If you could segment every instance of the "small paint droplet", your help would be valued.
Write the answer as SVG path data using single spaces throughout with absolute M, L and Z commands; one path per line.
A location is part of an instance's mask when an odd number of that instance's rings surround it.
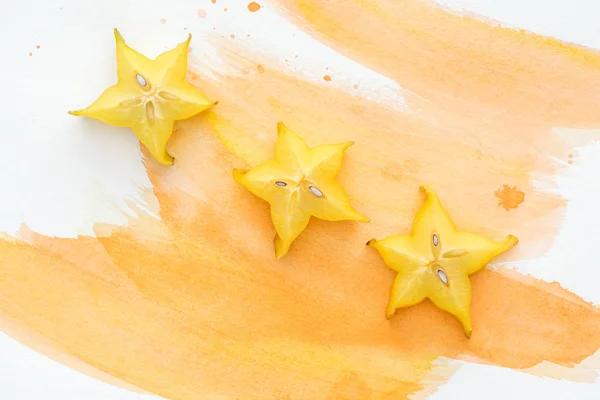
M 254 12 L 258 11 L 261 7 L 258 3 L 253 1 L 248 4 L 248 10 L 252 12 Z
M 356 84 L 354 84 L 353 87 L 354 89 L 358 89 L 358 85 Z
M 569 159 L 568 164 L 572 164 L 572 160 L 570 160 Z
M 226 8 L 224 8 L 224 12 L 227 12 L 229 10 Z
M 264 67 L 261 65 L 257 65 L 257 69 L 259 73 L 264 73 L 265 71 Z
M 326 81 L 331 81 L 331 77 L 328 75 L 326 75 L 322 78 Z
M 326 67 L 325 66 L 325 70 L 328 70 L 330 68 Z
M 573 154 L 569 154 L 568 156 L 569 158 L 573 158 Z
M 250 37 L 250 34 L 247 34 L 247 37 Z
M 32 52 L 29 52 L 29 56 L 32 56 Z
M 194 75 L 192 75 L 191 79 L 194 80 L 196 80 L 198 78 Z
M 498 206 L 502 206 L 507 212 L 511 209 L 516 208 L 524 201 L 524 192 L 520 191 L 514 186 L 511 187 L 505 184 L 502 188 L 494 192 L 495 195 L 499 200 Z
M 275 184 L 280 187 L 284 187 L 287 186 L 287 183 L 282 181 L 276 181 Z
M 206 18 L 207 14 L 207 12 L 206 11 L 202 9 L 198 9 L 197 11 L 197 15 L 201 18 Z
M 216 2 L 216 0 L 211 0 L 211 1 L 214 5 Z
M 437 274 L 439 278 L 444 284 L 448 284 L 448 278 L 446 274 L 443 270 L 439 270 L 438 269 Z
M 39 49 L 40 49 L 40 45 L 36 45 L 36 48 Z
M 317 197 L 322 197 L 323 195 L 323 194 L 318 188 L 314 186 L 310 186 L 309 189 L 310 192 Z
M 236 35 L 232 34 L 231 33 L 230 38 L 234 39 L 232 38 L 235 38 L 235 36 Z
M 160 20 L 162 24 L 164 24 L 168 21 L 164 18 L 163 18 Z

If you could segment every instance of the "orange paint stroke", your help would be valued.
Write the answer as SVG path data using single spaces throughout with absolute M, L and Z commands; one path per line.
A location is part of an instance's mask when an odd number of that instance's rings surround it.
M 376 8 L 339 0 L 312 2 L 282 0 L 292 11 L 300 11 L 311 24 L 302 26 L 321 35 L 334 47 L 405 86 L 408 109 L 402 110 L 277 71 L 277 60 L 264 60 L 238 40 L 215 46 L 223 62 L 258 70 L 259 74 L 223 76 L 201 63 L 193 81 L 220 104 L 209 112 L 177 124 L 168 150 L 178 161 L 168 169 L 146 159 L 162 221 L 141 214 L 125 227 L 96 226 L 99 238 L 56 239 L 23 231 L 24 242 L 0 241 L 0 307 L 4 329 L 16 321 L 55 344 L 46 354 L 58 358 L 65 353 L 119 379 L 167 398 L 322 399 L 399 399 L 422 388 L 437 357 L 457 358 L 520 369 L 531 368 L 544 360 L 569 369 L 600 349 L 600 311 L 561 287 L 507 271 L 487 269 L 473 276 L 472 316 L 475 333 L 467 340 L 452 316 L 425 302 L 397 313 L 389 322 L 384 313 L 393 273 L 363 244 L 370 238 L 408 230 L 422 200 L 417 189 L 421 184 L 433 185 L 458 227 L 498 239 L 510 231 L 522 240 L 504 259 L 541 255 L 550 245 L 561 223 L 565 201 L 532 185 L 532 175 L 551 184 L 557 160 L 571 149 L 553 133 L 552 126 L 600 126 L 599 96 L 588 83 L 600 79 L 597 54 L 558 42 L 456 16 L 418 2 L 381 0 Z M 285 259 L 275 261 L 272 246 L 274 234 L 266 206 L 230 179 L 232 167 L 252 167 L 272 156 L 277 120 L 304 134 L 309 145 L 355 140 L 356 145 L 349 150 L 338 178 L 352 199 L 371 218 L 372 224 L 312 222 Z M 528 194 L 517 215 L 499 209 L 490 193 L 509 181 Z M 206 72 L 215 73 L 219 79 L 208 79 Z
M 511 209 L 516 208 L 523 202 L 525 198 L 525 194 L 514 186 L 509 186 L 505 184 L 499 189 L 494 192 L 495 196 L 499 199 L 498 206 L 502 206 L 507 212 Z

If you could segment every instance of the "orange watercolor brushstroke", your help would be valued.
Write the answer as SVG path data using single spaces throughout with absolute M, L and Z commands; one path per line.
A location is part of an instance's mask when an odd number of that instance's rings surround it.
M 441 7 L 416 0 L 333 0 L 325 2 L 316 2 L 309 0 L 283 0 L 278 2 L 299 25 L 333 46 L 342 53 L 391 78 L 410 91 L 453 112 L 475 116 L 491 125 L 500 119 L 506 119 L 506 113 L 519 119 L 518 123 L 539 122 L 551 126 L 590 127 L 597 128 L 600 123 L 600 115 L 596 112 L 600 99 L 600 93 L 588 84 L 600 74 L 600 54 L 596 51 L 515 29 L 508 29 L 469 17 L 457 16 L 444 11 Z
M 512 250 L 507 259 L 544 252 L 559 228 L 564 201 L 533 187 L 531 175 L 550 177 L 557 170 L 552 160 L 571 150 L 550 131 L 554 125 L 588 126 L 600 121 L 589 105 L 591 88 L 578 83 L 577 74 L 595 82 L 600 74 L 584 64 L 597 56 L 586 51 L 498 28 L 407 1 L 387 15 L 364 8 L 366 22 L 351 20 L 354 5 L 336 10 L 342 20 L 325 8 L 323 14 L 342 27 L 367 22 L 376 32 L 404 33 L 393 48 L 403 48 L 406 54 L 378 53 L 378 46 L 389 45 L 387 35 L 360 54 L 365 65 L 382 70 L 418 95 L 405 94 L 409 107 L 402 111 L 289 75 L 259 59 L 237 40 L 217 46 L 220 58 L 261 73 L 208 80 L 202 70 L 191 78 L 220 104 L 208 112 L 177 124 L 168 150 L 178 161 L 168 169 L 146 160 L 163 221 L 142 215 L 124 227 L 97 226 L 98 238 L 57 239 L 24 232 L 26 242 L 0 241 L 0 310 L 11 319 L 2 319 L 4 330 L 15 320 L 56 344 L 44 353 L 57 358 L 64 352 L 130 384 L 168 398 L 321 399 L 401 399 L 418 390 L 438 357 L 459 358 L 524 370 L 546 360 L 568 368 L 579 363 L 600 349 L 600 311 L 557 285 L 505 271 L 484 270 L 472 277 L 474 335 L 467 340 L 453 317 L 425 302 L 397 313 L 389 322 L 384 313 L 393 274 L 364 244 L 366 239 L 407 231 L 422 200 L 417 189 L 421 183 L 434 186 L 458 227 L 498 238 L 510 232 L 521 238 L 520 253 Z M 231 179 L 231 168 L 252 166 L 272 156 L 276 122 L 280 120 L 303 135 L 310 145 L 354 140 L 357 144 L 348 150 L 339 180 L 372 224 L 312 222 L 285 258 L 275 262 L 272 245 L 274 233 L 265 204 L 247 193 Z M 527 202 L 520 205 L 518 218 L 497 208 L 492 192 L 509 180 L 527 193 Z M 446 46 L 473 34 L 502 44 L 474 47 L 480 66 L 458 46 Z M 513 70 L 499 58 L 502 47 L 506 52 L 522 52 L 522 68 Z M 498 82 L 497 99 L 483 79 L 491 68 L 506 68 Z M 334 1 L 302 11 L 321 30 L 319 12 Z M 529 83 L 517 90 L 529 78 L 542 85 L 532 92 Z M 464 87 L 454 81 L 459 75 L 454 66 L 465 69 L 461 83 Z M 552 114 L 541 112 L 550 102 L 556 105 Z M 579 88 L 579 96 L 571 97 L 571 83 Z M 389 1 L 381 0 L 381 7 L 393 7 Z M 546 62 L 532 61 L 542 53 Z M 518 85 L 506 91 L 508 80 Z M 438 36 L 432 25 L 447 33 Z M 373 40 L 368 29 L 362 35 Z
M 123 228 L 113 228 L 109 236 L 94 238 L 58 239 L 29 234 L 28 244 L 0 242 L 0 254 L 4 255 L 0 285 L 0 309 L 55 342 L 60 349 L 120 379 L 167 398 L 188 399 L 221 395 L 227 398 L 263 399 L 287 397 L 291 399 L 349 398 L 348 377 L 360 377 L 360 394 L 369 394 L 373 398 L 403 398 L 421 388 L 419 381 L 438 356 L 473 359 L 482 362 L 524 369 L 545 360 L 567 366 L 580 362 L 600 346 L 600 312 L 557 286 L 530 279 L 524 283 L 488 269 L 473 277 L 473 322 L 477 329 L 470 341 L 465 338 L 453 317 L 427 303 L 404 310 L 388 322 L 382 312 L 393 277 L 371 252 L 336 235 L 320 236 L 321 246 L 314 245 L 276 263 L 271 246 L 253 220 L 261 216 L 236 211 L 234 206 L 211 201 L 232 195 L 244 198 L 238 188 L 218 173 L 211 176 L 209 186 L 199 186 L 206 197 L 204 202 L 194 195 L 173 188 L 164 193 L 156 189 L 164 222 L 145 216 Z M 211 163 L 228 162 L 221 144 L 204 136 L 194 144 L 195 154 Z M 196 208 L 188 209 L 189 224 L 180 228 L 176 216 L 184 218 L 182 206 L 196 204 Z M 335 229 L 341 233 L 353 230 L 348 226 Z M 237 227 L 225 222 L 237 217 Z M 236 242 L 240 244 L 227 250 L 222 247 Z M 253 198 L 245 198 L 243 203 L 253 203 Z M 259 240 L 249 239 L 259 231 Z

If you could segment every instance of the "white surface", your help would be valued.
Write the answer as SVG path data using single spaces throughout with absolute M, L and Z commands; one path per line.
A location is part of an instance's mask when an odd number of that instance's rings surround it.
M 66 110 L 87 106 L 104 89 L 115 82 L 113 28 L 118 27 L 130 45 L 152 57 L 186 38 L 185 26 L 194 34 L 193 56 L 219 68 L 226 68 L 208 43 L 202 42 L 202 33 L 214 27 L 225 36 L 235 32 L 241 41 L 246 33 L 251 33 L 255 52 L 306 79 L 321 81 L 325 71 L 324 59 L 337 78 L 329 84 L 342 84 L 344 79 L 361 80 L 361 91 L 353 93 L 403 108 L 402 90 L 396 83 L 349 60 L 300 32 L 270 10 L 267 0 L 258 1 L 266 7 L 251 15 L 245 8 L 246 0 L 218 0 L 218 7 L 229 7 L 226 19 L 209 0 L 176 0 L 162 2 L 113 0 L 98 2 L 75 0 L 0 0 L 0 41 L 3 61 L 0 78 L 2 113 L 0 181 L 3 205 L 0 209 L 0 231 L 15 233 L 22 222 L 43 234 L 63 236 L 90 234 L 94 222 L 124 223 L 129 210 L 125 201 L 141 201 L 140 190 L 151 186 L 140 161 L 141 155 L 136 137 L 125 129 L 116 129 L 91 120 L 68 116 Z M 600 182 L 596 175 L 600 168 L 600 144 L 579 150 L 579 165 L 569 168 L 569 175 L 559 178 L 560 191 L 570 200 L 564 229 L 552 251 L 543 259 L 516 264 L 516 268 L 547 280 L 554 280 L 588 300 L 600 303 L 600 293 L 595 282 L 600 275 L 596 260 L 584 252 L 575 262 L 571 262 L 576 239 L 585 234 L 590 240 L 580 245 L 588 250 L 600 236 L 600 212 L 595 209 Z M 0 335 L 0 399 L 145 399 L 149 397 L 118 389 L 80 374 L 27 349 L 4 335 Z M 595 0 L 438 0 L 454 12 L 461 12 L 463 7 L 499 21 L 558 38 L 600 48 L 599 3 Z M 600 381 L 593 385 L 539 378 L 507 369 L 466 363 L 433 397 L 437 400 L 452 399 L 600 399 Z M 301 56 L 288 68 L 283 59 L 292 59 L 297 53 Z M 198 18 L 198 8 L 208 12 L 206 19 Z
M 430 396 L 429 400 L 539 400 L 599 400 L 599 384 L 589 385 L 547 378 L 541 378 L 505 368 L 475 364 L 461 363 L 461 368 L 453 376 L 447 384 L 441 387 L 439 391 Z

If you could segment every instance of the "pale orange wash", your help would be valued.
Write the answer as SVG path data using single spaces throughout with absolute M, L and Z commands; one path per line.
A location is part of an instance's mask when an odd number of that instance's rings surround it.
M 239 66 L 239 73 L 206 80 L 207 66 L 200 63 L 190 79 L 220 105 L 179 125 L 167 149 L 176 159 L 174 166 L 166 168 L 147 160 L 162 222 L 142 214 L 125 227 L 97 226 L 98 238 L 56 239 L 23 230 L 23 241 L 0 240 L 0 306 L 3 330 L 54 358 L 80 369 L 76 359 L 133 386 L 173 399 L 403 399 L 439 379 L 429 375 L 434 361 L 442 356 L 527 370 L 545 360 L 567 368 L 579 363 L 600 349 L 600 311 L 557 285 L 489 268 L 473 276 L 473 337 L 467 340 L 457 320 L 427 302 L 399 311 L 388 321 L 384 312 L 394 274 L 365 243 L 370 238 L 409 232 L 414 214 L 424 200 L 417 187 L 424 184 L 434 187 L 458 227 L 500 239 L 511 232 L 522 240 L 503 260 L 543 254 L 551 245 L 560 226 L 564 200 L 533 188 L 532 177 L 550 184 L 557 169 L 552 158 L 565 158 L 573 150 L 552 132 L 552 126 L 600 127 L 599 95 L 589 83 L 600 80 L 599 58 L 592 52 L 522 32 L 492 27 L 482 22 L 450 15 L 438 8 L 411 1 L 339 2 L 280 2 L 299 15 L 299 24 L 344 54 L 393 79 L 406 89 L 407 110 L 399 111 L 334 88 L 341 79 L 305 81 L 266 62 L 238 42 L 209 36 L 227 64 Z M 296 241 L 288 255 L 276 262 L 272 242 L 274 234 L 266 203 L 248 193 L 230 177 L 234 167 L 251 167 L 273 156 L 277 122 L 281 120 L 313 145 L 354 140 L 339 177 L 358 211 L 371 217 L 371 224 L 314 221 Z M 524 202 L 507 212 L 494 193 L 506 185 L 524 193 Z M 587 378 L 591 370 L 577 366 Z M 572 372 L 566 379 L 584 379 Z

